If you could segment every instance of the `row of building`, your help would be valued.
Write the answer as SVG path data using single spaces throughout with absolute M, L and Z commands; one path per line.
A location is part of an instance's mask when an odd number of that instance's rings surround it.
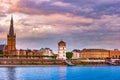
M 116 58 L 120 59 L 120 50 L 117 49 L 113 50 L 97 49 L 88 49 L 78 50 L 76 49 L 72 51 L 73 55 L 72 59 L 86 58 L 114 58 L 112 59 Z
M 97 59 L 104 58 L 114 58 L 112 59 L 116 58 L 120 58 L 120 50 L 117 49 L 113 50 L 98 49 L 85 49 L 81 50 L 77 49 L 73 49 L 75 50 L 71 51 L 73 54 L 72 59 L 88 58 L 99 58 Z M 12 54 L 23 55 L 34 55 L 49 56 L 58 56 L 58 59 L 66 59 L 66 44 L 64 43 L 63 45 L 63 41 L 62 41 L 58 43 L 58 54 L 54 53 L 50 48 L 42 48 L 39 50 L 28 50 L 30 49 L 26 50 L 23 50 L 23 49 L 11 51 Z M 6 45 L 0 45 L 0 50 L 3 50 L 3 53 L 7 54 Z
M 51 56 L 56 56 L 56 54 L 54 54 L 52 50 L 49 48 L 42 48 L 39 50 L 22 50 L 24 49 L 17 50 L 16 47 L 16 33 L 14 31 L 14 23 L 12 15 L 11 17 L 10 26 L 9 31 L 7 35 L 7 45 L 0 45 L 0 50 L 2 50 L 4 54 L 9 54 L 24 55 L 36 55 Z M 58 48 L 58 53 L 60 53 L 59 58 L 63 58 L 63 56 L 65 60 L 66 55 L 64 53 L 67 53 L 65 52 L 61 52 L 62 51 L 66 51 L 65 47 L 66 47 L 66 43 L 65 46 L 63 40 L 62 42 L 61 40 L 59 44 L 58 42 L 58 47 L 59 49 Z M 60 46 L 64 47 L 64 49 L 61 49 L 61 47 L 59 47 Z M 64 54 L 62 56 L 61 53 L 62 53 Z
M 2 50 L 4 54 L 9 54 L 24 55 L 34 55 L 49 56 L 57 56 L 57 59 L 66 59 L 66 42 L 62 41 L 62 39 L 59 43 L 58 41 L 58 52 L 57 54 L 53 53 L 53 51 L 49 48 L 42 48 L 39 50 L 22 50 L 24 49 L 17 50 L 16 47 L 16 33 L 15 35 L 14 30 L 13 17 L 11 17 L 10 26 L 9 33 L 7 35 L 7 45 L 0 45 L 0 50 Z M 120 58 L 120 50 L 114 49 L 116 50 L 112 50 L 98 49 L 88 49 L 78 50 L 76 49 L 72 51 L 73 54 L 72 59 L 88 58 Z

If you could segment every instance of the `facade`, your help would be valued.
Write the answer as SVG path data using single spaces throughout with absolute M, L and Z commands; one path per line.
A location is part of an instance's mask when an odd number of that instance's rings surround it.
M 53 51 L 49 48 L 41 48 L 39 52 L 42 52 L 43 54 L 43 56 L 54 56 L 54 55 Z M 44 57 L 44 59 L 51 59 L 51 57 Z
M 109 58 L 110 56 L 110 51 L 109 50 L 101 49 L 83 49 L 81 52 L 81 58 Z
M 13 21 L 13 17 L 11 17 L 10 27 L 9 32 L 7 36 L 7 46 L 8 50 L 7 48 L 8 52 L 9 53 L 12 51 L 16 50 L 16 34 L 14 32 L 14 26 Z
M 49 56 L 53 56 L 54 55 L 53 51 L 49 48 L 45 48 L 44 50 L 44 54 L 43 55 Z
M 43 52 L 42 52 L 38 50 L 33 50 L 27 54 L 32 56 L 33 54 L 33 56 L 35 55 L 38 56 L 36 55 L 40 56 L 43 56 Z
M 110 58 L 116 59 L 114 58 L 119 59 L 120 59 L 120 50 L 116 49 L 114 50 L 110 50 Z
M 4 51 L 3 52 L 3 53 L 7 53 L 7 45 L 0 45 L 0 50 Z
M 72 59 L 79 59 L 81 56 L 81 51 L 77 49 L 75 49 L 71 52 L 73 53 Z
M 27 51 L 22 49 L 19 50 L 19 55 L 26 55 L 27 53 Z
M 66 42 L 65 42 L 61 40 L 58 44 L 58 59 L 66 59 Z

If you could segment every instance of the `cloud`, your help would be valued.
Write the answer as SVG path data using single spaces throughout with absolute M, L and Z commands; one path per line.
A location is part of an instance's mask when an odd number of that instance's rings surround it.
M 71 5 L 68 3 L 64 3 L 60 1 L 55 1 L 57 2 L 53 2 L 52 5 L 61 6 L 65 6 L 66 7 Z
M 5 27 L 2 25 L 0 25 L 0 38 L 6 38 L 6 32 L 7 32 Z
M 92 18 L 99 18 L 103 15 L 112 15 L 119 14 L 120 12 L 120 4 L 119 6 L 120 1 L 118 0 L 97 0 L 99 1 L 91 0 L 84 0 L 86 1 L 80 0 L 75 1 L 73 0 L 60 0 L 62 1 L 55 0 L 36 0 L 38 1 L 30 0 L 19 0 L 11 1 L 13 0 L 9 1 L 7 0 L 3 2 L 1 2 L 7 5 L 8 6 L 4 8 L 7 8 L 8 13 L 12 13 L 17 12 L 26 14 L 31 15 L 45 15 L 58 14 L 62 14 L 66 15 L 69 14 L 77 16 L 82 16 Z
M 61 1 L 55 0 L 0 0 L 0 32 L 2 32 L 2 34 L 0 34 L 0 38 L 4 38 L 5 40 L 10 24 L 10 14 L 14 14 L 14 26 L 17 37 L 17 44 L 18 48 L 26 48 L 30 46 L 30 48 L 50 47 L 54 49 L 56 49 L 57 45 L 57 42 L 62 39 L 66 41 L 68 46 L 66 47 L 70 50 L 76 48 L 88 48 L 92 47 L 101 48 L 118 48 L 120 44 L 119 42 L 120 38 L 119 36 L 120 34 L 120 22 L 119 24 L 120 18 L 120 7 L 119 5 L 120 1 L 118 0 L 96 0 L 98 1 L 92 0 L 76 0 L 78 1 L 70 0 L 59 0 Z M 25 43 L 22 45 L 20 44 Z
M 14 12 L 12 13 L 17 12 L 28 14 L 35 15 L 41 15 L 58 14 L 68 14 L 68 13 L 73 15 L 82 16 L 86 17 L 99 18 L 103 15 L 112 15 L 119 14 L 120 12 L 120 4 L 119 6 L 120 1 L 118 0 L 97 0 L 99 1 L 91 0 L 84 0 L 86 1 L 80 0 L 75 1 L 73 0 L 60 0 L 62 1 L 54 0 L 36 0 L 38 1 L 32 0 L 13 0 L 15 1 L 11 0 L 2 0 L 0 1 L 1 6 L 0 7 L 2 7 L 5 9 L 0 9 L 1 10 L 5 12 L 11 12 L 9 13 Z

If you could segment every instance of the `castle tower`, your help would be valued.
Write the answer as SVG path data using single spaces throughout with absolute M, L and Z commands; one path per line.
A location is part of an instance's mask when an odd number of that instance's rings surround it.
M 58 44 L 58 59 L 66 59 L 66 43 L 65 42 L 61 40 Z
M 7 36 L 7 41 L 8 51 L 11 51 L 16 50 L 16 34 L 14 32 L 14 26 L 13 21 L 13 17 L 11 15 L 10 27 L 9 32 Z

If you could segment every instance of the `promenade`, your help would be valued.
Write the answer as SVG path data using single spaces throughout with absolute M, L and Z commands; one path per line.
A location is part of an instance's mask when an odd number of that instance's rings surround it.
M 72 64 L 77 65 L 81 65 L 85 66 L 88 65 L 99 65 L 97 66 L 102 65 L 114 65 L 112 64 L 120 65 L 120 60 L 117 60 L 113 62 L 111 61 L 106 60 L 64 60 L 54 59 L 50 59 L 36 58 L 22 58 L 14 57 L 12 58 L 0 58 L 0 65 L 70 65 L 68 64 L 67 63 L 70 61 L 71 63 Z M 68 61 L 68 62 L 65 62 L 67 61 Z
M 64 65 L 63 61 L 61 60 L 50 59 L 46 59 L 32 58 L 0 58 L 0 64 L 3 65 L 48 65 L 57 64 Z

